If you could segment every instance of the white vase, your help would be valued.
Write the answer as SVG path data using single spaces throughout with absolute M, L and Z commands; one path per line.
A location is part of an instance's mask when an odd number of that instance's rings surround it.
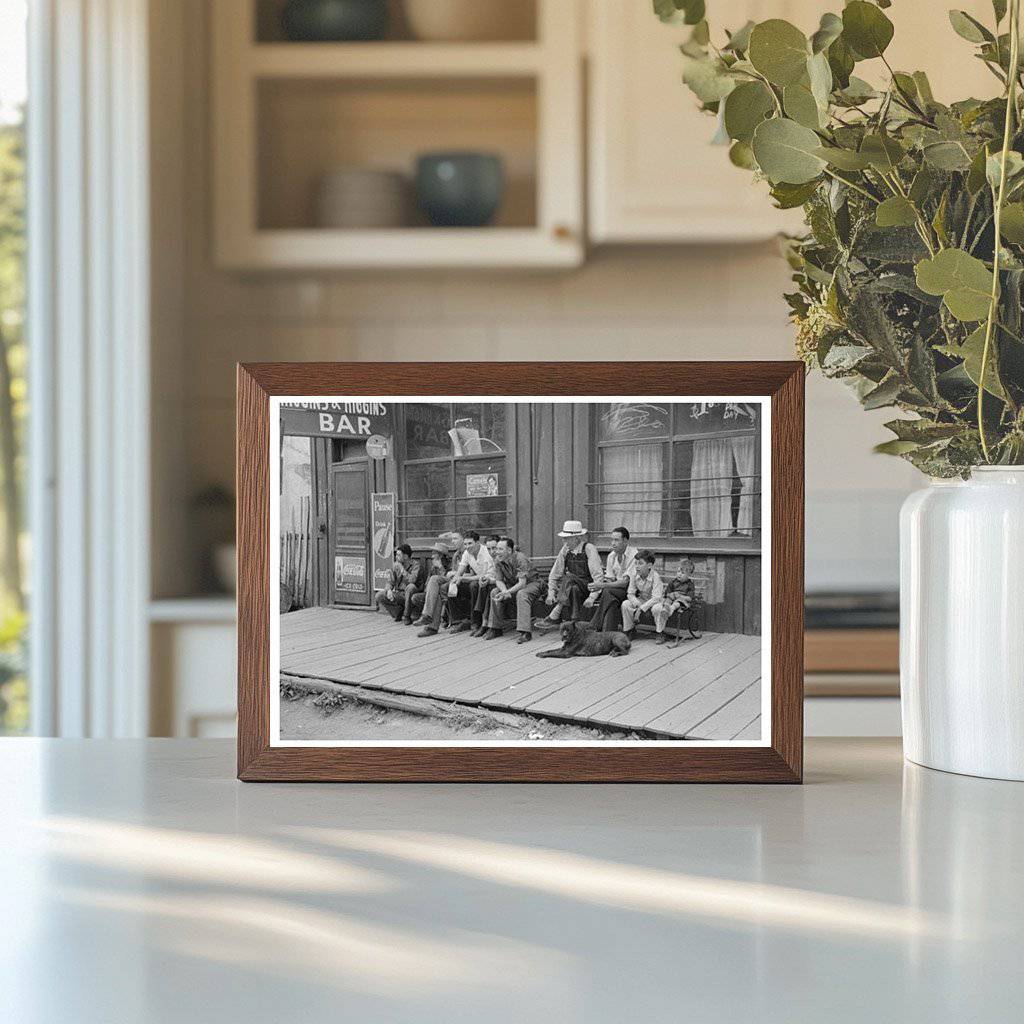
M 970 480 L 937 481 L 909 496 L 901 511 L 901 588 L 900 665 L 904 752 L 907 759 L 922 765 L 955 773 L 1024 781 L 1024 467 L 976 467 Z

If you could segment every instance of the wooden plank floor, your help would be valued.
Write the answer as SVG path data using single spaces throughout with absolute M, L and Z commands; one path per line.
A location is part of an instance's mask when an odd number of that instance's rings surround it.
M 675 648 L 657 645 L 652 638 L 640 638 L 626 657 L 537 659 L 536 652 L 561 645 L 556 633 L 535 636 L 532 643 L 517 645 L 511 632 L 500 640 L 484 641 L 466 633 L 418 638 L 418 628 L 395 624 L 389 617 L 374 612 L 333 609 L 309 609 L 280 616 L 281 672 L 287 675 L 338 681 L 398 693 L 406 693 L 618 729 L 639 730 L 657 736 L 711 740 L 760 738 L 761 637 L 730 634 L 707 634 L 698 640 L 688 639 Z

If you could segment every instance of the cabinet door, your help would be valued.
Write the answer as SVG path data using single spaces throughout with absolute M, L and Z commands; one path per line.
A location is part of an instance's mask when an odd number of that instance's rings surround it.
M 750 173 L 731 166 L 725 148 L 708 144 L 715 131 L 715 120 L 700 112 L 689 90 L 682 83 L 678 44 L 686 38 L 689 28 L 662 24 L 653 13 L 650 0 L 589 0 L 589 168 L 590 238 L 596 242 L 691 242 L 759 239 L 784 230 L 798 230 L 802 222 L 799 211 L 778 212 L 770 205 L 765 184 L 752 182 Z M 998 94 L 998 83 L 973 55 L 973 46 L 955 35 L 947 19 L 946 7 L 905 0 L 886 10 L 897 30 L 887 56 L 896 69 L 927 71 L 936 97 L 946 103 L 972 95 L 983 98 Z M 716 36 L 724 27 L 739 28 L 747 19 L 786 18 L 810 34 L 825 10 L 841 11 L 841 0 L 734 0 L 709 6 Z M 967 0 L 957 5 L 991 27 L 992 11 L 990 0 Z M 858 74 L 878 85 L 889 76 L 879 61 L 859 65 Z
M 716 129 L 715 119 L 699 111 L 695 99 L 682 82 L 679 44 L 687 38 L 689 27 L 662 24 L 654 14 L 649 0 L 590 0 L 589 166 L 590 234 L 594 242 L 700 242 L 765 238 L 801 225 L 799 211 L 780 212 L 771 205 L 765 183 L 753 183 L 751 173 L 731 165 L 726 147 L 709 145 Z M 808 0 L 738 0 L 711 8 L 715 37 L 724 27 L 739 28 L 747 19 L 788 18 L 806 31 L 816 28 L 822 4 Z

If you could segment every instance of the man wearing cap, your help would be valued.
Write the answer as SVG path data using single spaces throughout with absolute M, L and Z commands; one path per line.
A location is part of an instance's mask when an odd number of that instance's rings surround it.
M 451 566 L 448 544 L 440 539 L 430 549 L 431 554 L 430 562 L 422 582 L 419 586 L 410 586 L 407 591 L 404 617 L 403 622 L 408 625 L 413 624 L 413 618 L 424 607 L 427 590 L 436 579 L 437 582 L 434 587 L 435 601 L 437 592 L 436 587 L 442 583 Z
M 543 593 L 545 585 L 540 573 L 525 554 L 515 550 L 515 542 L 510 537 L 502 537 L 497 544 L 495 563 L 495 578 L 485 621 L 487 629 L 483 635 L 484 639 L 494 639 L 502 636 L 505 617 L 514 600 L 516 613 L 517 643 L 521 644 L 532 640 L 532 607 L 534 600 Z
M 546 602 L 552 609 L 545 619 L 536 621 L 535 627 L 542 630 L 555 628 L 567 607 L 571 621 L 578 618 L 583 605 L 589 594 L 589 584 L 603 576 L 601 561 L 596 547 L 589 542 L 587 530 L 580 521 L 566 521 L 557 536 L 566 540 L 555 559 L 548 580 L 548 590 Z
M 417 635 L 421 637 L 437 634 L 444 605 L 442 598 L 445 586 L 456 574 L 453 566 L 445 569 L 444 574 L 436 574 L 429 577 L 426 583 L 422 615 L 412 624 L 424 627 Z M 464 544 L 463 535 L 456 530 L 442 535 L 434 548 L 435 551 L 439 545 L 445 547 L 445 554 L 449 554 L 453 560 L 461 557 Z
M 377 608 L 388 612 L 396 623 L 401 622 L 406 605 L 407 593 L 410 587 L 422 585 L 420 561 L 414 558 L 411 547 L 407 544 L 402 544 L 395 549 L 393 566 L 389 573 L 386 588 L 375 592 L 374 601 Z

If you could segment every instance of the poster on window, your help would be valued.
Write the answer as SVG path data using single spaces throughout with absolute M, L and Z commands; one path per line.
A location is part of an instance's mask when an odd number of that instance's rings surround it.
M 477 474 L 467 474 L 466 479 L 466 497 L 493 497 L 499 494 L 498 482 L 498 475 L 494 473 L 481 473 Z
M 387 589 L 391 570 L 394 560 L 396 508 L 397 504 L 396 494 L 392 492 L 381 492 L 371 494 L 371 507 L 372 513 L 371 526 L 373 568 L 373 590 Z
M 335 555 L 335 592 L 340 593 L 364 593 L 367 589 L 367 561 L 364 555 Z

